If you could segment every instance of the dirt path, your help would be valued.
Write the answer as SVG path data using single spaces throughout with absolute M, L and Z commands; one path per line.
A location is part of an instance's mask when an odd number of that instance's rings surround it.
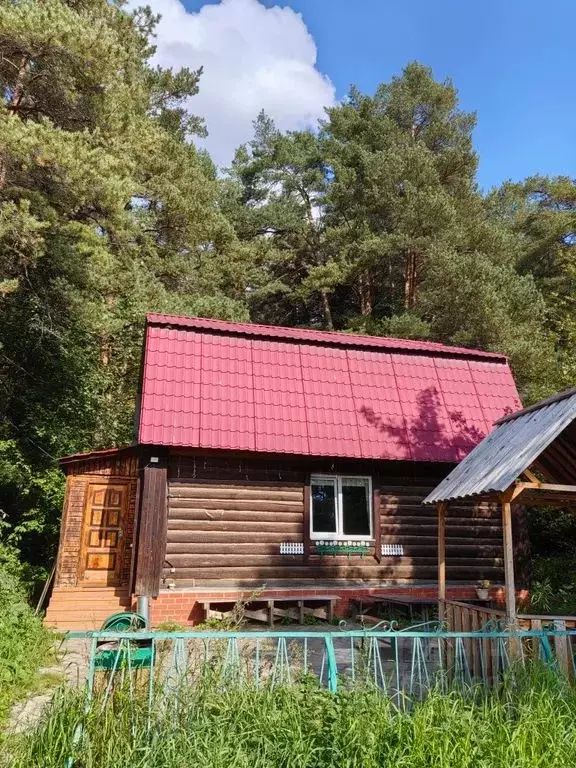
M 89 661 L 89 640 L 76 639 L 72 640 L 63 640 L 57 652 L 58 662 L 51 666 L 38 669 L 42 690 L 19 702 L 14 706 L 6 728 L 6 732 L 15 733 L 25 731 L 37 723 L 46 707 L 51 702 L 57 688 L 64 683 L 74 687 L 82 686 L 87 680 Z

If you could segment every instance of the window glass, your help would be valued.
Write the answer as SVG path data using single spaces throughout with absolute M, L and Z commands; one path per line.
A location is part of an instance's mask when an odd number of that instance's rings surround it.
M 346 536 L 370 536 L 370 525 L 369 484 L 367 478 L 347 478 L 343 477 L 341 482 L 342 490 L 342 514 L 343 534 Z
M 328 480 L 320 479 L 311 481 L 312 511 L 312 529 L 314 533 L 337 533 L 336 507 L 336 484 L 335 480 L 327 479 Z

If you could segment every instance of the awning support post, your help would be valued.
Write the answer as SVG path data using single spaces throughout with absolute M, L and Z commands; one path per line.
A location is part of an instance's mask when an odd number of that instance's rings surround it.
M 444 622 L 445 616 L 446 584 L 446 563 L 445 530 L 447 502 L 441 502 L 437 505 L 438 525 L 438 611 L 440 622 Z
M 508 627 L 513 628 L 517 625 L 516 598 L 514 572 L 513 547 L 512 520 L 511 504 L 508 496 L 502 496 L 502 510 L 503 541 L 504 559 L 504 565 L 506 600 L 506 622 Z

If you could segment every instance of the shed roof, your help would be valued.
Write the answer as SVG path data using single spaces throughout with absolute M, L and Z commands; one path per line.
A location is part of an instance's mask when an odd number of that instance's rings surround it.
M 396 459 L 419 461 L 458 461 L 490 431 L 493 421 L 521 406 L 505 356 L 426 342 L 346 334 L 161 315 L 148 315 L 138 441 L 147 444 L 336 457 Z
M 576 389 L 570 389 L 533 406 L 502 418 L 491 433 L 471 451 L 468 455 L 425 499 L 423 503 L 435 503 L 468 497 L 505 492 L 523 472 L 534 465 L 550 478 L 564 482 L 573 482 L 576 477 L 573 422 L 576 417 Z

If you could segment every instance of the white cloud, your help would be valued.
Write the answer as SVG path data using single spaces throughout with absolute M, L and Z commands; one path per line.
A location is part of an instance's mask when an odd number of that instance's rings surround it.
M 200 82 L 200 93 L 191 100 L 190 111 L 205 118 L 209 134 L 207 139 L 198 143 L 207 147 L 218 165 L 230 164 L 236 146 L 252 138 L 252 121 L 261 109 L 265 110 L 282 130 L 297 129 L 313 125 L 324 113 L 323 108 L 334 103 L 335 89 L 330 80 L 316 69 L 316 45 L 300 14 L 287 7 L 266 8 L 256 0 L 223 0 L 215 5 L 204 5 L 198 13 L 188 12 L 179 0 L 147 0 L 154 12 L 163 16 L 157 28 L 157 50 L 155 61 L 162 66 L 198 68 L 203 65 L 204 73 Z

